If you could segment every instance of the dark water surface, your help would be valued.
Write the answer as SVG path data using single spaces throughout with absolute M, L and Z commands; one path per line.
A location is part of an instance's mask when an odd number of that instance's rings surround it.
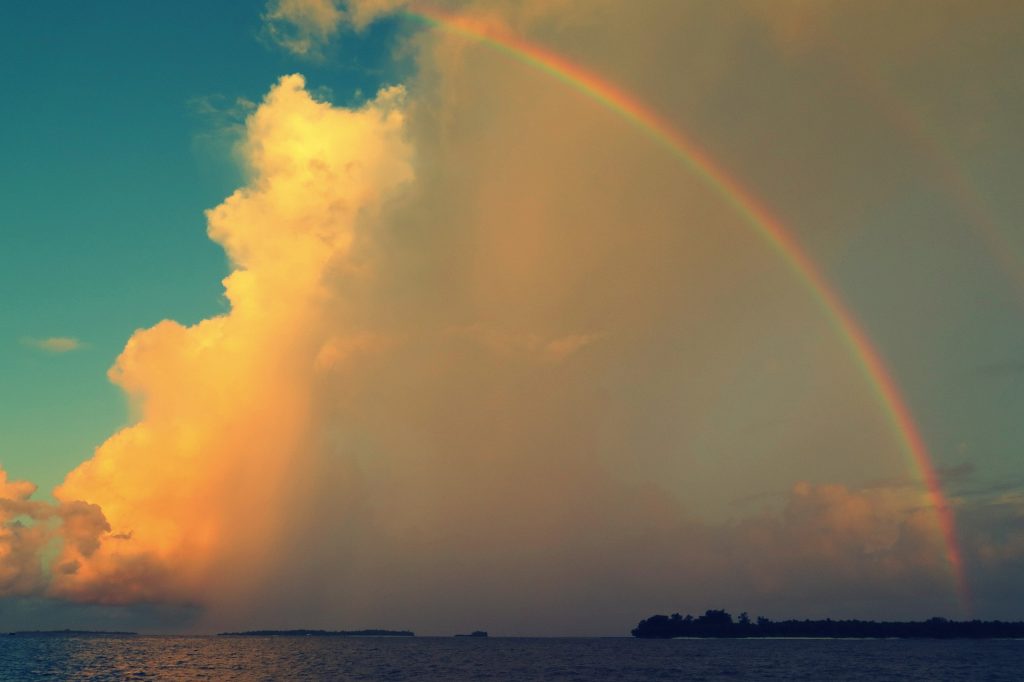
M 112 680 L 135 679 L 186 680 L 607 680 L 925 680 L 1024 680 L 1024 640 L 706 640 L 544 639 L 241 637 L 34 638 L 4 637 L 0 639 L 0 680 Z

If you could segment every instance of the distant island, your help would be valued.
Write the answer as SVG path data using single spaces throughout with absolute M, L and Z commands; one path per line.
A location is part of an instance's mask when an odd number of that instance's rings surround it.
M 702 616 L 656 615 L 641 621 L 632 631 L 633 637 L 655 639 L 681 638 L 802 637 L 829 638 L 926 638 L 945 639 L 962 638 L 979 639 L 1024 637 L 1024 622 L 980 621 L 954 621 L 936 617 L 925 621 L 887 622 L 856 620 L 797 620 L 775 621 L 760 617 L 753 621 L 743 612 L 735 622 L 729 613 L 723 610 L 709 610 Z
M 471 633 L 467 634 L 459 634 L 453 635 L 456 637 L 488 638 L 488 634 L 486 631 L 476 630 Z
M 290 630 L 254 630 L 250 631 L 218 633 L 218 636 L 261 636 L 312 637 L 415 637 L 414 632 L 405 630 L 398 631 L 378 629 L 372 629 L 348 631 L 334 631 L 315 629 L 294 629 Z
M 21 631 L 9 632 L 7 636 L 14 637 L 128 637 L 137 636 L 137 632 L 76 630 L 66 629 L 62 630 L 30 631 Z

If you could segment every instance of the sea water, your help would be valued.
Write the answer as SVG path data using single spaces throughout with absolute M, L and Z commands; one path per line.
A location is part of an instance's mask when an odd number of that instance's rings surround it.
M 613 680 L 617 681 L 682 680 L 1024 680 L 1024 640 L 813 640 L 741 639 L 639 640 L 627 638 L 428 638 L 220 637 L 77 637 L 0 637 L 0 680 L 113 680 L 136 679 L 181 680 L 437 680 L 441 681 L 498 680 Z

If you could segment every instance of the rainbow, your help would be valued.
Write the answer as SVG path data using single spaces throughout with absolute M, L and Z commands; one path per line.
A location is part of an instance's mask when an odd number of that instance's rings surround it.
M 789 265 L 806 284 L 843 341 L 864 371 L 879 403 L 919 473 L 939 522 L 949 565 L 963 609 L 969 611 L 970 596 L 951 507 L 944 494 L 925 442 L 899 389 L 875 347 L 847 306 L 796 240 L 759 200 L 730 175 L 691 139 L 631 94 L 560 55 L 486 22 L 421 6 L 415 6 L 406 13 L 435 27 L 482 42 L 520 62 L 540 70 L 619 115 L 678 159 L 719 194 Z

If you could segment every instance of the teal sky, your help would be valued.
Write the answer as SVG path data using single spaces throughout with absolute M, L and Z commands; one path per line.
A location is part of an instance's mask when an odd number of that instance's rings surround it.
M 0 28 L 0 149 L 0 293 L 0 462 L 13 478 L 33 480 L 44 495 L 128 418 L 121 392 L 107 382 L 106 372 L 133 331 L 169 318 L 188 324 L 225 310 L 220 281 L 227 271 L 223 251 L 206 237 L 204 210 L 215 206 L 243 181 L 231 152 L 232 135 L 227 126 L 242 120 L 230 111 L 239 97 L 256 103 L 280 75 L 301 70 L 315 87 L 327 88 L 336 102 L 351 102 L 398 78 L 401 65 L 392 58 L 394 23 L 379 22 L 362 34 L 346 34 L 322 60 L 298 59 L 268 43 L 260 32 L 264 2 L 78 2 L 16 3 L 5 8 Z M 68 353 L 49 353 L 27 345 L 26 340 L 66 336 L 80 340 L 83 347 Z

